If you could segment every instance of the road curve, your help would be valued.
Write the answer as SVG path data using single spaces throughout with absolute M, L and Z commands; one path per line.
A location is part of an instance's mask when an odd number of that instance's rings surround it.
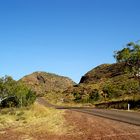
M 47 102 L 45 99 L 41 98 L 37 98 L 37 102 L 44 105 L 44 106 L 48 107 L 52 107 L 58 109 L 67 109 L 79 112 L 81 112 L 97 116 L 102 117 L 109 119 L 115 120 L 121 122 L 123 122 L 135 125 L 140 126 L 140 113 L 138 112 L 125 111 L 115 110 L 100 109 L 87 107 L 71 107 L 59 106 L 53 105 Z

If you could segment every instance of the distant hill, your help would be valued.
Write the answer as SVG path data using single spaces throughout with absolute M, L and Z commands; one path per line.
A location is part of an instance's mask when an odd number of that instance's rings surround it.
M 103 64 L 93 69 L 88 72 L 81 78 L 80 83 L 74 86 L 69 88 L 65 91 L 64 92 L 66 100 L 78 102 L 82 102 L 86 103 L 90 102 L 91 103 L 98 103 L 102 102 L 111 101 L 116 100 L 114 101 L 120 100 L 135 99 L 140 98 L 139 85 L 138 79 L 136 79 L 135 75 L 128 68 L 125 63 L 117 63 L 113 64 Z
M 49 92 L 62 92 L 68 88 L 68 87 L 72 87 L 75 83 L 69 78 L 68 77 L 60 76 L 55 74 L 43 72 L 35 72 L 31 74 L 26 76 L 19 80 L 20 81 L 22 82 L 34 91 L 35 91 L 37 95 L 42 95 Z

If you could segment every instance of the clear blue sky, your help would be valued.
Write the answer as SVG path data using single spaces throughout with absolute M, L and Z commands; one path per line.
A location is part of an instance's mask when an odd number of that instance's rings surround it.
M 136 41 L 140 39 L 140 0 L 1 0 L 0 3 L 0 76 L 9 75 L 13 76 L 14 79 L 18 79 L 27 74 L 29 74 L 35 71 L 43 71 L 50 72 L 70 77 L 78 83 L 82 75 L 96 66 L 103 63 L 114 63 L 115 61 L 113 57 L 113 51 L 121 49 L 124 45 L 130 41 Z

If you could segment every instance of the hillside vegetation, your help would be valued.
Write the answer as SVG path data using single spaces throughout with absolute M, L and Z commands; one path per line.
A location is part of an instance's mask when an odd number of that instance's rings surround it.
M 135 97 L 132 95 L 136 95 L 138 94 L 139 84 L 138 80 L 134 78 L 134 76 L 130 74 L 132 73 L 125 72 L 125 64 L 123 63 L 119 63 L 115 64 L 107 64 L 101 65 L 90 71 L 82 77 L 80 83 L 77 85 L 71 88 L 67 89 L 64 93 L 67 93 L 68 100 L 69 99 L 71 95 L 71 99 L 73 98 L 74 101 L 84 101 L 82 102 L 94 101 L 92 102 L 99 101 L 97 102 L 115 99 L 119 99 L 130 98 Z
M 126 48 L 116 52 L 115 53 L 114 57 L 116 58 L 117 62 L 118 63 L 110 64 L 103 64 L 93 69 L 88 72 L 83 76 L 82 77 L 79 84 L 67 89 L 67 90 L 62 93 L 65 97 L 65 101 L 67 102 L 71 102 L 71 101 L 79 103 L 89 103 L 96 104 L 115 101 L 136 101 L 140 100 L 140 70 L 139 72 L 140 64 L 140 48 L 139 44 L 129 43 Z

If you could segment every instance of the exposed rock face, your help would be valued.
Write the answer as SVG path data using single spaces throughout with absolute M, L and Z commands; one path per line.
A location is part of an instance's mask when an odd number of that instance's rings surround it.
M 37 75 L 37 80 L 41 83 L 45 83 L 46 82 L 43 76 L 39 75 Z
M 121 64 L 103 64 L 93 69 L 87 73 L 83 76 L 82 77 L 80 81 L 80 85 L 82 83 L 90 84 L 88 83 L 95 83 L 105 78 L 110 78 L 120 75 L 124 73 L 125 64 L 123 63 L 119 63 Z
M 35 72 L 31 74 L 24 77 L 19 81 L 21 81 L 26 84 L 26 85 L 37 93 L 37 95 L 46 94 L 44 93 L 51 92 L 62 92 L 68 88 L 69 87 L 73 86 L 75 83 L 69 78 L 61 76 L 54 74 L 43 72 Z

